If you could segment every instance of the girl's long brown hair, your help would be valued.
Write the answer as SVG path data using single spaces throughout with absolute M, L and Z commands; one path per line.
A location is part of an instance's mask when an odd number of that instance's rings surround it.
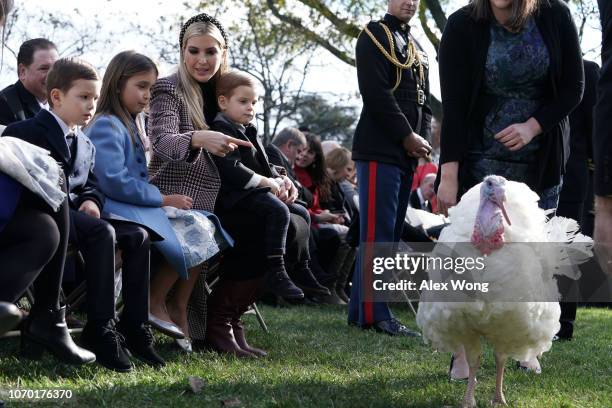
M 147 56 L 131 51 L 124 51 L 114 56 L 107 68 L 103 78 L 99 101 L 98 101 L 95 115 L 92 124 L 99 115 L 109 114 L 117 116 L 129 131 L 133 143 L 135 143 L 137 135 L 135 132 L 134 121 L 129 111 L 122 105 L 120 97 L 125 85 L 129 78 L 142 73 L 153 72 L 158 76 L 158 70 L 156 64 Z

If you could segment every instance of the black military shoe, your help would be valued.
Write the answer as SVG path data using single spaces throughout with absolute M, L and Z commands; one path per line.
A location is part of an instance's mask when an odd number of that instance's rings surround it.
M 419 337 L 421 337 L 420 333 L 413 331 L 409 329 L 395 318 L 387 320 L 379 321 L 373 324 L 372 326 L 377 332 L 381 332 L 393 336 Z
M 124 337 L 116 331 L 115 323 L 112 319 L 107 321 L 96 321 L 94 322 L 88 321 L 83 330 L 81 337 L 81 345 L 88 350 L 92 351 L 96 356 L 96 361 L 106 368 L 119 372 L 128 372 L 132 370 L 132 365 L 128 355 L 124 347 Z
M 153 346 L 153 335 L 150 326 L 144 323 L 137 324 L 128 322 L 122 319 L 118 325 L 118 331 L 125 337 L 125 345 L 129 353 L 143 362 L 154 367 L 162 367 L 165 365 L 165 361 L 158 355 Z

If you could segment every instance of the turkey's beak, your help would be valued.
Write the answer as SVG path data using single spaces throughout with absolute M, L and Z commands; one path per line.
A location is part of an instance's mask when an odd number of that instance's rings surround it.
M 499 205 L 500 209 L 501 207 L 502 213 L 508 225 L 511 225 L 511 222 L 505 208 L 504 201 L 505 203 L 505 199 L 502 199 Z

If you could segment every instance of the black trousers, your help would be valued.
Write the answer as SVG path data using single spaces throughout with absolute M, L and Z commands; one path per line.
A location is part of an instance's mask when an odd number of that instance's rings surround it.
M 138 225 L 125 222 L 117 222 L 98 219 L 74 210 L 70 210 L 71 219 L 74 226 L 73 233 L 70 239 L 83 255 L 85 262 L 85 271 L 87 287 L 87 305 L 88 321 L 104 321 L 115 317 L 114 277 L 115 273 L 115 241 L 122 252 L 122 294 L 124 305 L 122 318 L 138 324 L 148 320 L 149 297 L 150 261 L 150 243 L 147 231 Z
M 220 211 L 216 212 L 225 230 L 235 239 L 235 245 L 226 252 L 222 258 L 221 265 L 224 278 L 230 280 L 248 280 L 263 276 L 266 272 L 265 265 L 266 258 L 264 254 L 263 243 L 263 235 L 265 227 L 264 220 L 255 217 L 242 211 L 234 210 L 228 211 Z M 289 220 L 286 243 L 286 252 L 288 257 L 295 259 L 308 250 L 308 224 L 302 216 L 291 213 Z
M 285 251 L 285 244 L 289 223 L 290 214 L 287 206 L 277 197 L 273 194 L 268 192 L 260 192 L 247 195 L 236 203 L 234 208 L 252 216 L 263 220 L 264 229 L 262 238 L 263 242 L 264 254 L 266 257 L 284 255 Z
M 57 212 L 53 211 L 44 201 L 29 191 L 24 190 L 16 211 L 11 219 L 0 234 L 0 301 L 15 302 L 25 291 L 33 283 L 36 296 L 34 308 L 58 309 L 61 284 L 66 256 L 69 228 L 68 205 L 66 200 Z
M 266 256 L 275 255 L 281 255 L 286 253 L 287 242 L 291 242 L 294 238 L 296 231 L 302 229 L 301 225 L 296 227 L 296 220 L 292 221 L 290 214 L 296 215 L 302 218 L 307 225 L 310 226 L 310 217 L 307 209 L 299 204 L 286 204 L 273 194 L 269 193 L 257 193 L 248 195 L 236 203 L 235 210 L 242 211 L 263 221 L 264 229 L 263 243 L 264 253 Z M 299 234 L 302 240 L 308 241 L 308 237 L 301 237 L 302 234 Z M 291 228 L 291 237 L 287 236 Z M 306 242 L 306 251 L 308 243 Z M 305 259 L 309 259 L 307 255 Z
M 584 193 L 580 192 L 577 197 L 566 197 L 561 192 L 561 198 L 559 201 L 559 205 L 557 208 L 557 215 L 563 217 L 571 218 L 577 221 L 582 229 L 582 215 L 586 190 Z M 559 306 L 561 306 L 561 316 L 559 320 L 561 327 L 558 334 L 564 337 L 572 337 L 574 332 L 574 323 L 576 320 L 576 310 L 578 307 L 578 303 L 574 302 L 559 302 Z M 563 282 L 568 278 L 560 277 L 560 284 L 571 284 L 571 282 Z M 575 200 L 570 201 L 568 198 L 575 198 Z M 584 181 L 586 182 L 586 177 Z
M 310 233 L 311 219 L 308 211 L 304 206 L 295 203 L 287 205 L 290 213 L 290 223 L 287 235 L 287 245 L 286 260 L 288 264 L 298 263 L 310 260 L 312 265 L 312 260 L 310 254 L 310 246 L 313 241 Z

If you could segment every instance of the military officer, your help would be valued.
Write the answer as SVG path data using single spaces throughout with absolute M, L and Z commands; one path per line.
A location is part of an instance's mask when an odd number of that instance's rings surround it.
M 432 117 L 429 101 L 428 66 L 427 57 L 410 33 L 409 22 L 418 10 L 419 0 L 388 0 L 388 11 L 382 20 L 370 22 L 360 34 L 356 47 L 356 63 L 359 87 L 363 102 L 363 107 L 354 137 L 352 156 L 356 164 L 359 183 L 360 223 L 360 252 L 354 275 L 348 318 L 349 324 L 391 335 L 416 336 L 420 335 L 408 329 L 393 316 L 386 302 L 374 301 L 373 292 L 372 248 L 374 243 L 386 243 L 399 242 L 410 194 L 413 172 L 419 158 L 427 155 L 432 150 L 428 142 Z

